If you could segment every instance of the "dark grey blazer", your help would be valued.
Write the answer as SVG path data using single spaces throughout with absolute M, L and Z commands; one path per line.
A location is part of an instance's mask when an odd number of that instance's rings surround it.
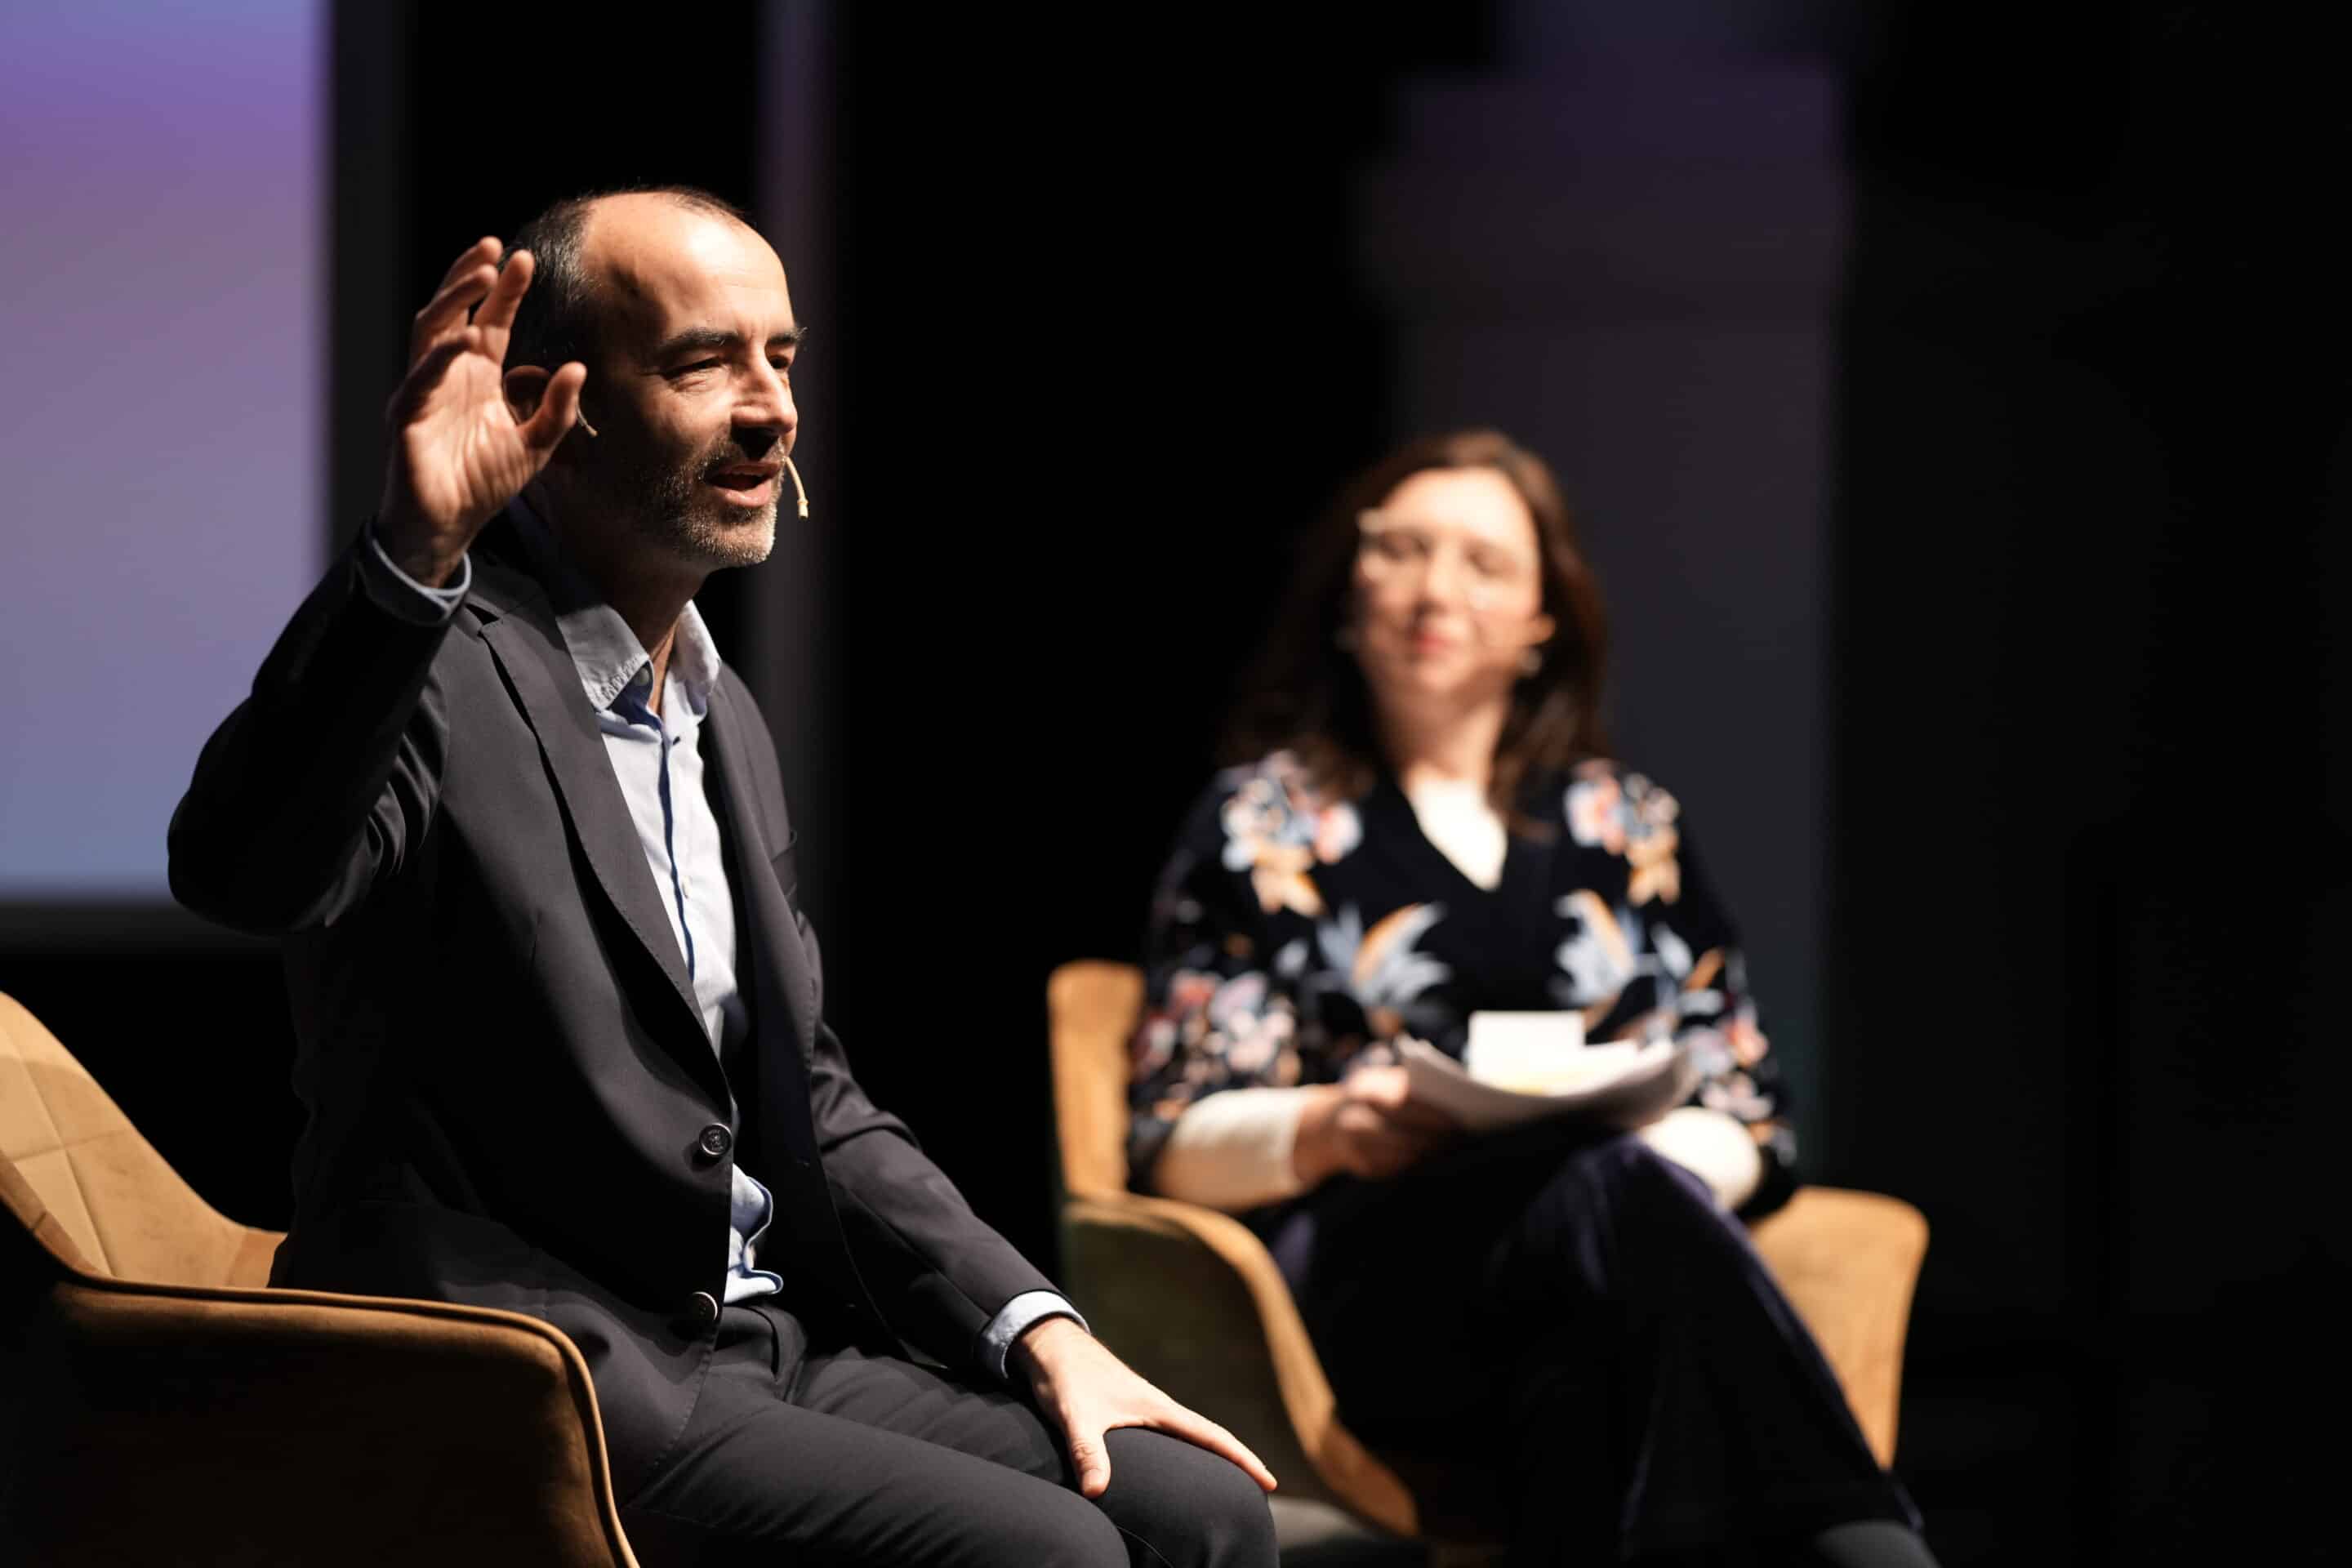
M 818 1333 L 967 1368 L 986 1322 L 1016 1293 L 1052 1287 L 968 1205 L 902 1125 L 864 1096 L 822 1016 L 818 947 L 793 898 L 792 842 L 772 741 L 746 688 L 723 670 L 702 734 L 738 910 L 739 972 L 751 1019 L 745 1044 L 723 1065 L 709 1046 L 678 951 L 548 597 L 503 519 L 475 544 L 473 589 L 446 626 L 404 624 L 367 595 L 352 550 L 337 560 L 278 641 L 244 701 L 207 742 L 169 831 L 172 889 L 187 907 L 232 927 L 282 936 L 299 1048 L 295 1084 L 310 1114 L 295 1163 L 296 1215 L 272 1276 L 284 1286 L 435 1298 L 517 1310 L 550 1320 L 577 1342 L 592 1368 L 623 1497 L 653 1475 L 690 1413 L 709 1356 L 728 1251 L 730 1166 L 738 1157 L 773 1191 L 777 1209 L 761 1258 L 787 1280 L 783 1303 Z

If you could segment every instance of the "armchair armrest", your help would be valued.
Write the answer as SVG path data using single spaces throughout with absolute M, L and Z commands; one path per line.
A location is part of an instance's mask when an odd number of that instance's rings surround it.
M 1913 1293 L 1928 1240 L 1927 1219 L 1913 1206 L 1890 1195 L 1810 1185 L 1800 1189 L 1782 1209 L 1759 1221 L 1750 1232 L 1754 1244 L 1836 1374 L 1868 1446 L 1882 1466 L 1891 1465 L 1895 1446 L 1903 1358 Z
M 227 1564 L 561 1563 L 565 1568 L 636 1568 L 619 1521 L 593 1387 L 578 1350 L 552 1326 L 520 1314 L 438 1303 L 292 1290 L 155 1286 L 68 1273 L 53 1283 L 27 1321 L 16 1475 L 0 1506 L 0 1542 L 26 1563 Z
M 1417 1533 L 1417 1506 L 1402 1481 L 1338 1422 L 1333 1394 L 1287 1288 L 1264 1245 L 1232 1217 L 1194 1205 L 1129 1194 L 1096 1193 L 1070 1198 L 1063 1210 L 1063 1260 L 1069 1281 L 1097 1334 L 1142 1374 L 1233 1430 L 1274 1469 L 1285 1490 L 1349 1508 L 1402 1536 Z

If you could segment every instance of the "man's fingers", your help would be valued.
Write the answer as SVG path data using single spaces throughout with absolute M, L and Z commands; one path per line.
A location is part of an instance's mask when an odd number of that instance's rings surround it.
M 486 262 L 452 279 L 414 318 L 411 340 L 411 361 L 413 364 L 453 331 L 464 327 L 467 310 L 492 290 L 498 276 L 496 269 Z
M 550 379 L 531 418 L 520 427 L 520 436 L 534 454 L 550 454 L 570 431 L 577 419 L 587 369 L 577 361 L 565 363 Z
M 476 267 L 497 260 L 502 250 L 501 242 L 495 237 L 486 236 L 470 246 L 457 258 L 444 276 L 436 290 L 446 288 L 457 278 Z
M 1077 1476 L 1080 1493 L 1089 1499 L 1098 1499 L 1107 1490 L 1110 1478 L 1110 1468 L 1101 1428 L 1089 1423 L 1084 1426 L 1071 1424 L 1067 1438 L 1068 1451 Z
M 1152 1424 L 1158 1428 L 1228 1459 L 1252 1477 L 1264 1491 L 1276 1490 L 1277 1480 L 1254 1452 L 1225 1428 L 1185 1406 L 1170 1400 L 1163 1412 Z
M 511 327 L 520 300 L 535 273 L 535 258 L 527 250 L 515 252 L 497 272 L 496 282 L 474 316 L 474 325 L 502 335 Z
M 453 272 L 434 297 L 412 320 L 411 365 L 444 341 L 470 328 L 480 331 L 483 352 L 503 361 L 506 334 L 510 329 L 521 296 L 528 288 L 536 265 L 529 252 L 517 252 L 503 268 L 495 264 L 495 252 Z M 481 257 L 478 247 L 467 256 Z

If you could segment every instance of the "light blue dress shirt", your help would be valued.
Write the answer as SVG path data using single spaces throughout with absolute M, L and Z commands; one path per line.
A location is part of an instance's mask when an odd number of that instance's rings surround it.
M 698 737 L 720 669 L 720 658 L 697 609 L 689 601 L 677 625 L 658 715 L 650 703 L 652 660 L 619 613 L 584 590 L 548 529 L 518 497 L 508 510 L 542 581 L 568 586 L 557 622 L 596 718 L 606 751 L 683 957 L 709 1045 L 723 1056 L 740 1040 L 748 1023 L 735 973 L 736 929 L 718 822 L 705 791 Z M 724 1299 L 732 1304 L 781 1290 L 781 1276 L 757 1266 L 757 1251 L 774 1210 L 769 1190 L 737 1163 L 731 1166 L 730 1231 Z M 437 624 L 453 615 L 472 584 L 469 555 L 450 586 L 436 589 L 418 583 L 392 563 L 371 531 L 360 565 L 369 596 L 390 614 L 419 624 Z M 1035 1322 L 1057 1314 L 1084 1321 L 1068 1301 L 1053 1291 L 1031 1291 L 1013 1298 L 982 1330 L 981 1363 L 1003 1378 L 1013 1341 Z

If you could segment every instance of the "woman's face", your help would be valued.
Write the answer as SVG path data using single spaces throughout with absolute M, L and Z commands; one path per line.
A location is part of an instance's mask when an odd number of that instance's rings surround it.
M 1426 469 L 1409 476 L 1363 517 L 1353 582 L 1357 656 L 1374 694 L 1386 705 L 1449 700 L 1465 704 L 1505 694 L 1522 675 L 1525 652 L 1552 636 L 1554 622 L 1543 613 L 1539 542 L 1533 517 L 1514 486 L 1496 469 L 1480 468 Z

